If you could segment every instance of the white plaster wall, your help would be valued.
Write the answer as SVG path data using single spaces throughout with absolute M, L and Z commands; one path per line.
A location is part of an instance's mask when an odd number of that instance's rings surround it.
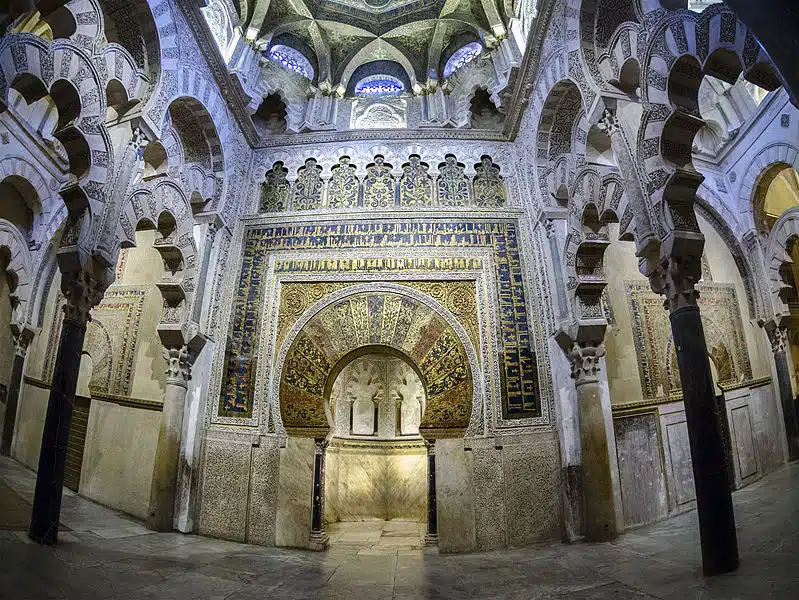
M 161 412 L 131 408 L 93 399 L 91 405 L 86 434 L 86 439 L 79 490 L 81 494 L 102 504 L 116 508 L 143 519 L 147 517 L 150 495 L 150 488 L 161 416 Z

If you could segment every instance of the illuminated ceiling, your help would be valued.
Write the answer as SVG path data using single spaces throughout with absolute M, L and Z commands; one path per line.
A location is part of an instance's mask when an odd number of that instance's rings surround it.
M 511 2 L 488 0 L 253 0 L 248 3 L 241 0 L 236 6 L 242 31 L 264 50 L 276 43 L 291 46 L 305 54 L 314 65 L 317 85 L 346 86 L 356 69 L 375 61 L 391 61 L 400 65 L 412 85 L 425 85 L 428 81 L 441 79 L 444 64 L 449 56 L 465 43 L 479 41 L 488 47 L 495 45 L 498 37 L 506 35 Z M 365 74 L 362 67 L 358 76 Z

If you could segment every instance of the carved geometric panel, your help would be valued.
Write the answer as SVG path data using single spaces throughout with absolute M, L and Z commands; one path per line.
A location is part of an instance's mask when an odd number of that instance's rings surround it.
M 625 287 L 629 300 L 634 342 L 637 352 L 642 389 L 646 399 L 663 398 L 680 390 L 681 384 L 668 314 L 663 308 L 662 297 L 652 292 L 648 282 L 642 281 L 627 281 Z M 740 382 L 752 379 L 752 372 L 743 331 L 743 324 L 735 289 L 731 284 L 700 283 L 696 286 L 700 292 L 699 303 L 709 356 L 715 366 L 720 382 Z

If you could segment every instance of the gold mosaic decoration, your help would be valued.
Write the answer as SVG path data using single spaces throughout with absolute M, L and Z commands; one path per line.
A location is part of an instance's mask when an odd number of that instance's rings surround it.
M 329 428 L 325 408 L 325 391 L 336 365 L 351 352 L 370 346 L 385 346 L 403 353 L 419 368 L 426 386 L 428 400 L 420 430 L 433 438 L 462 434 L 470 422 L 472 400 L 472 383 L 467 354 L 457 335 L 443 319 L 430 308 L 417 300 L 394 292 L 376 291 L 357 293 L 333 303 L 311 318 L 294 340 L 285 359 L 280 387 L 280 405 L 283 424 L 287 431 L 324 435 Z M 317 286 L 314 292 L 298 293 L 294 288 L 303 284 L 286 284 L 292 286 L 291 297 L 305 303 L 325 289 L 323 284 L 304 284 L 306 287 Z M 287 302 L 293 315 L 298 310 L 294 304 Z

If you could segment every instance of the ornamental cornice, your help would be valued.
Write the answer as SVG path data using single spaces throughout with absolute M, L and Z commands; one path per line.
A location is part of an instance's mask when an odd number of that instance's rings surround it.
M 499 142 L 509 142 L 509 138 L 500 131 L 482 129 L 449 129 L 428 128 L 424 129 L 378 129 L 345 131 L 317 132 L 285 135 L 267 139 L 260 139 L 258 143 L 254 144 L 254 149 L 276 148 L 309 144 L 370 141 L 441 140 L 468 141 L 473 140 Z
M 220 93 L 225 100 L 248 144 L 252 147 L 257 144 L 259 137 L 251 118 L 247 106 L 248 102 L 238 90 L 224 60 L 200 10 L 199 4 L 192 0 L 178 0 L 181 10 L 194 34 L 204 58 L 217 84 Z

